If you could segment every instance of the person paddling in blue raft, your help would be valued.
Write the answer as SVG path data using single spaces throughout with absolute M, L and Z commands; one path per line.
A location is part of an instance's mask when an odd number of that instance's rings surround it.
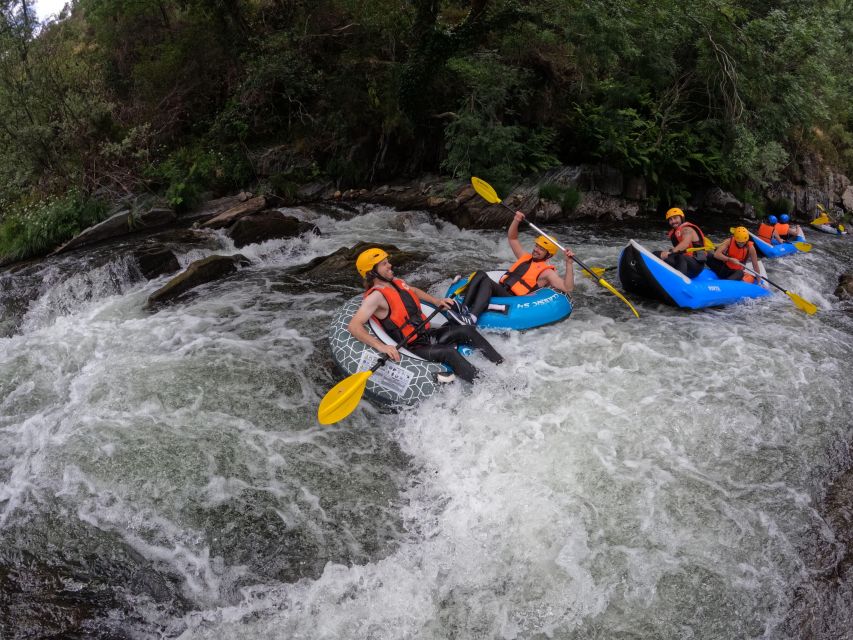
M 414 354 L 429 361 L 447 364 L 459 378 L 472 383 L 480 372 L 458 352 L 457 345 L 468 345 L 481 350 L 485 357 L 495 363 L 501 363 L 503 358 L 486 339 L 472 325 L 450 323 L 437 327 L 431 327 L 421 309 L 420 300 L 444 309 L 453 309 L 456 303 L 453 299 L 447 298 L 440 299 L 395 277 L 388 254 L 380 248 L 371 248 L 362 252 L 356 259 L 357 271 L 364 280 L 366 290 L 361 305 L 348 324 L 348 329 L 355 338 L 398 363 L 401 359 L 398 349 L 393 345 L 387 345 L 366 330 L 365 325 L 371 317 L 375 318 L 392 339 L 398 344 L 406 339 L 405 348 Z M 448 382 L 453 377 L 445 377 L 441 382 Z
M 760 223 L 757 234 L 757 236 L 766 242 L 776 245 L 786 242 L 792 242 L 800 239 L 804 236 L 799 225 L 789 225 L 790 218 L 788 214 L 781 214 L 778 219 L 775 215 L 768 215 L 766 223 Z
M 779 217 L 779 222 L 774 225 L 775 237 L 781 242 L 792 242 L 800 240 L 804 237 L 801 227 L 795 224 L 793 225 L 790 224 L 790 218 L 788 214 L 781 214 Z
M 463 313 L 474 325 L 487 308 L 492 297 L 507 297 L 527 295 L 547 286 L 561 293 L 570 294 L 574 288 L 573 252 L 569 249 L 565 249 L 565 276 L 560 278 L 555 266 L 548 261 L 559 251 L 557 245 L 546 237 L 541 235 L 536 238 L 534 247 L 530 253 L 526 252 L 518 238 L 519 225 L 525 218 L 525 214 L 517 210 L 507 232 L 507 239 L 510 247 L 517 260 L 497 282 L 491 279 L 486 271 L 476 271 L 470 279 L 463 302 Z
M 722 280 L 741 280 L 748 283 L 756 283 L 756 276 L 745 272 L 744 267 L 749 262 L 749 268 L 757 274 L 760 269 L 754 243 L 750 241 L 750 236 L 748 230 L 742 226 L 733 229 L 732 236 L 717 246 L 713 255 L 708 257 L 707 266 Z
M 656 256 L 689 278 L 694 278 L 702 272 L 707 258 L 705 236 L 698 226 L 686 221 L 683 210 L 674 206 L 665 213 L 665 220 L 671 228 L 667 235 L 673 246 L 672 250 L 668 251 L 653 252 Z

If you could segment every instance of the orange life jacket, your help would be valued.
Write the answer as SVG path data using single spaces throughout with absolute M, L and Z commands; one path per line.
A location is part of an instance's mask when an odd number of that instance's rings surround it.
M 421 310 L 420 301 L 417 296 L 404 281 L 395 278 L 386 287 L 374 287 L 365 292 L 365 298 L 374 291 L 378 291 L 382 294 L 389 306 L 390 313 L 383 319 L 373 316 L 396 343 L 400 344 L 405 339 L 407 344 L 411 344 L 417 341 L 418 335 L 414 333 L 423 325 L 424 330 L 430 326 Z
M 734 238 L 730 238 L 729 245 L 726 250 L 725 255 L 745 263 L 749 253 L 749 248 L 753 246 L 754 242 L 748 241 L 744 247 L 739 247 Z M 730 261 L 726 261 L 726 266 L 734 270 L 742 270 L 744 265 Z
M 692 228 L 696 231 L 699 241 L 691 243 L 691 248 L 705 248 L 705 236 L 699 227 L 689 222 L 684 222 L 674 229 L 670 230 L 667 234 L 671 241 L 673 247 L 677 246 L 682 241 L 682 231 L 685 227 Z M 689 254 L 698 260 L 704 260 L 707 254 L 703 251 L 696 251 Z
M 787 237 L 790 228 L 790 224 L 784 223 L 778 223 L 775 225 L 775 229 L 779 236 L 779 237 L 783 239 Z
M 758 229 L 757 235 L 759 237 L 767 242 L 771 242 L 774 229 L 777 228 L 773 225 L 770 225 L 765 223 L 761 223 Z
M 539 285 L 537 283 L 539 277 L 542 273 L 555 267 L 544 260 L 534 260 L 531 254 L 524 254 L 514 263 L 500 279 L 500 283 L 507 287 L 516 296 L 526 295 L 538 289 Z

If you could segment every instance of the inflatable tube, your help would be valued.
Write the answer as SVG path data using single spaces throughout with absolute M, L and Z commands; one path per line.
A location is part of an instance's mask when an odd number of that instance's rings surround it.
M 829 224 L 817 224 L 811 223 L 811 228 L 821 232 L 833 235 L 839 236 L 848 234 L 847 230 L 841 231 L 837 228 Z
M 504 330 L 526 330 L 552 324 L 568 318 L 572 311 L 572 303 L 569 296 L 549 288 L 543 288 L 529 295 L 504 297 L 491 297 L 488 309 L 478 319 L 477 327 L 481 329 Z M 470 276 L 452 284 L 446 293 L 446 297 L 457 297 L 461 302 L 462 296 L 456 293 L 469 282 Z M 505 271 L 488 271 L 489 277 L 496 282 L 504 275 Z
M 444 384 L 437 380 L 437 374 L 447 374 L 451 370 L 444 365 L 422 359 L 405 349 L 400 349 L 401 363 L 387 362 L 368 379 L 365 394 L 371 400 L 387 406 L 401 406 L 414 404 L 436 393 Z M 363 295 L 358 295 L 347 302 L 334 317 L 329 328 L 329 341 L 333 360 L 340 371 L 346 376 L 371 368 L 380 356 L 375 350 L 353 337 L 347 326 L 363 300 Z M 371 319 L 367 329 L 386 344 L 396 344 L 378 323 Z M 436 327 L 446 322 L 442 315 L 438 315 L 430 323 Z M 429 314 L 433 309 L 422 304 L 425 313 Z
M 619 256 L 618 274 L 623 287 L 626 291 L 654 299 L 681 308 L 697 309 L 732 304 L 748 298 L 757 298 L 770 295 L 769 291 L 762 286 L 735 280 L 721 280 L 710 269 L 706 268 L 692 280 L 666 263 L 632 239 Z M 764 266 L 759 262 L 761 275 L 765 275 Z
M 750 233 L 751 238 L 755 245 L 757 251 L 760 257 L 771 258 L 777 258 L 793 254 L 800 253 L 794 244 L 787 242 L 776 244 L 769 243 L 751 232 Z M 803 242 L 805 240 L 802 236 L 797 238 L 797 241 Z

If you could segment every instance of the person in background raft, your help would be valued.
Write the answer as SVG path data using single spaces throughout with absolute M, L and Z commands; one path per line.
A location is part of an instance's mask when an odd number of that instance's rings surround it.
M 463 304 L 471 321 L 476 324 L 479 316 L 488 308 L 490 297 L 506 297 L 527 295 L 543 287 L 548 287 L 566 294 L 571 293 L 574 287 L 573 252 L 569 249 L 564 250 L 566 269 L 565 275 L 561 280 L 555 266 L 548 261 L 557 253 L 558 248 L 551 240 L 544 236 L 537 237 L 531 253 L 526 253 L 518 238 L 519 223 L 526 217 L 524 213 L 517 210 L 507 232 L 507 240 L 517 260 L 497 282 L 493 281 L 486 271 L 478 271 L 471 277 L 465 295 Z
M 744 269 L 747 259 L 751 262 L 751 269 L 757 273 L 759 272 L 759 265 L 756 251 L 747 229 L 741 226 L 734 229 L 732 236 L 717 246 L 713 255 L 708 257 L 707 265 L 720 279 L 731 280 L 742 280 L 751 284 L 757 279 L 753 275 L 746 273 Z
M 707 256 L 705 237 L 701 230 L 695 225 L 684 220 L 684 212 L 679 208 L 670 208 L 664 216 L 671 229 L 667 234 L 674 248 L 670 251 L 653 252 L 662 260 L 690 278 L 697 276 L 703 270 Z M 694 250 L 688 252 L 688 248 Z
M 777 236 L 781 242 L 792 242 L 804 237 L 801 227 L 798 225 L 793 225 L 789 224 L 790 218 L 787 213 L 779 216 L 779 222 L 775 225 L 774 230 Z
M 394 277 L 393 268 L 385 251 L 379 248 L 371 248 L 364 251 L 357 257 L 356 264 L 358 272 L 364 280 L 366 289 L 362 303 L 348 324 L 348 330 L 358 340 L 391 358 L 395 363 L 400 361 L 399 350 L 393 345 L 387 345 L 366 330 L 365 325 L 371 317 L 375 318 L 397 344 L 407 338 L 405 348 L 416 355 L 430 361 L 445 363 L 462 379 L 472 383 L 478 375 L 478 369 L 466 360 L 456 349 L 457 344 L 470 345 L 481 350 L 487 359 L 499 364 L 504 360 L 490 343 L 471 325 L 448 324 L 440 327 L 429 327 L 420 305 L 421 300 L 443 309 L 452 308 L 456 302 L 449 298 L 439 299 Z
M 779 222 L 775 215 L 769 215 L 766 222 L 760 224 L 756 235 L 766 242 L 774 244 L 780 244 L 782 241 L 777 232 L 776 228 Z

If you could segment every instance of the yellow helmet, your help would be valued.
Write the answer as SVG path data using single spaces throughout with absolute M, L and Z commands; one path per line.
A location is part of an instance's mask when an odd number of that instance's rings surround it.
M 669 218 L 676 216 L 681 216 L 683 219 L 685 216 L 683 210 L 677 207 L 673 207 L 668 210 L 665 215 L 665 220 L 669 220 Z
M 367 274 L 378 264 L 389 257 L 389 254 L 380 248 L 374 247 L 361 252 L 357 258 L 356 263 L 356 267 L 362 278 L 366 278 Z
M 739 243 L 743 243 L 749 241 L 750 236 L 748 231 L 745 227 L 741 226 L 733 229 L 733 237 L 735 241 Z
M 543 235 L 539 235 L 535 240 L 535 244 L 543 249 L 551 256 L 555 255 L 557 251 L 557 247 L 555 243 L 548 238 Z

